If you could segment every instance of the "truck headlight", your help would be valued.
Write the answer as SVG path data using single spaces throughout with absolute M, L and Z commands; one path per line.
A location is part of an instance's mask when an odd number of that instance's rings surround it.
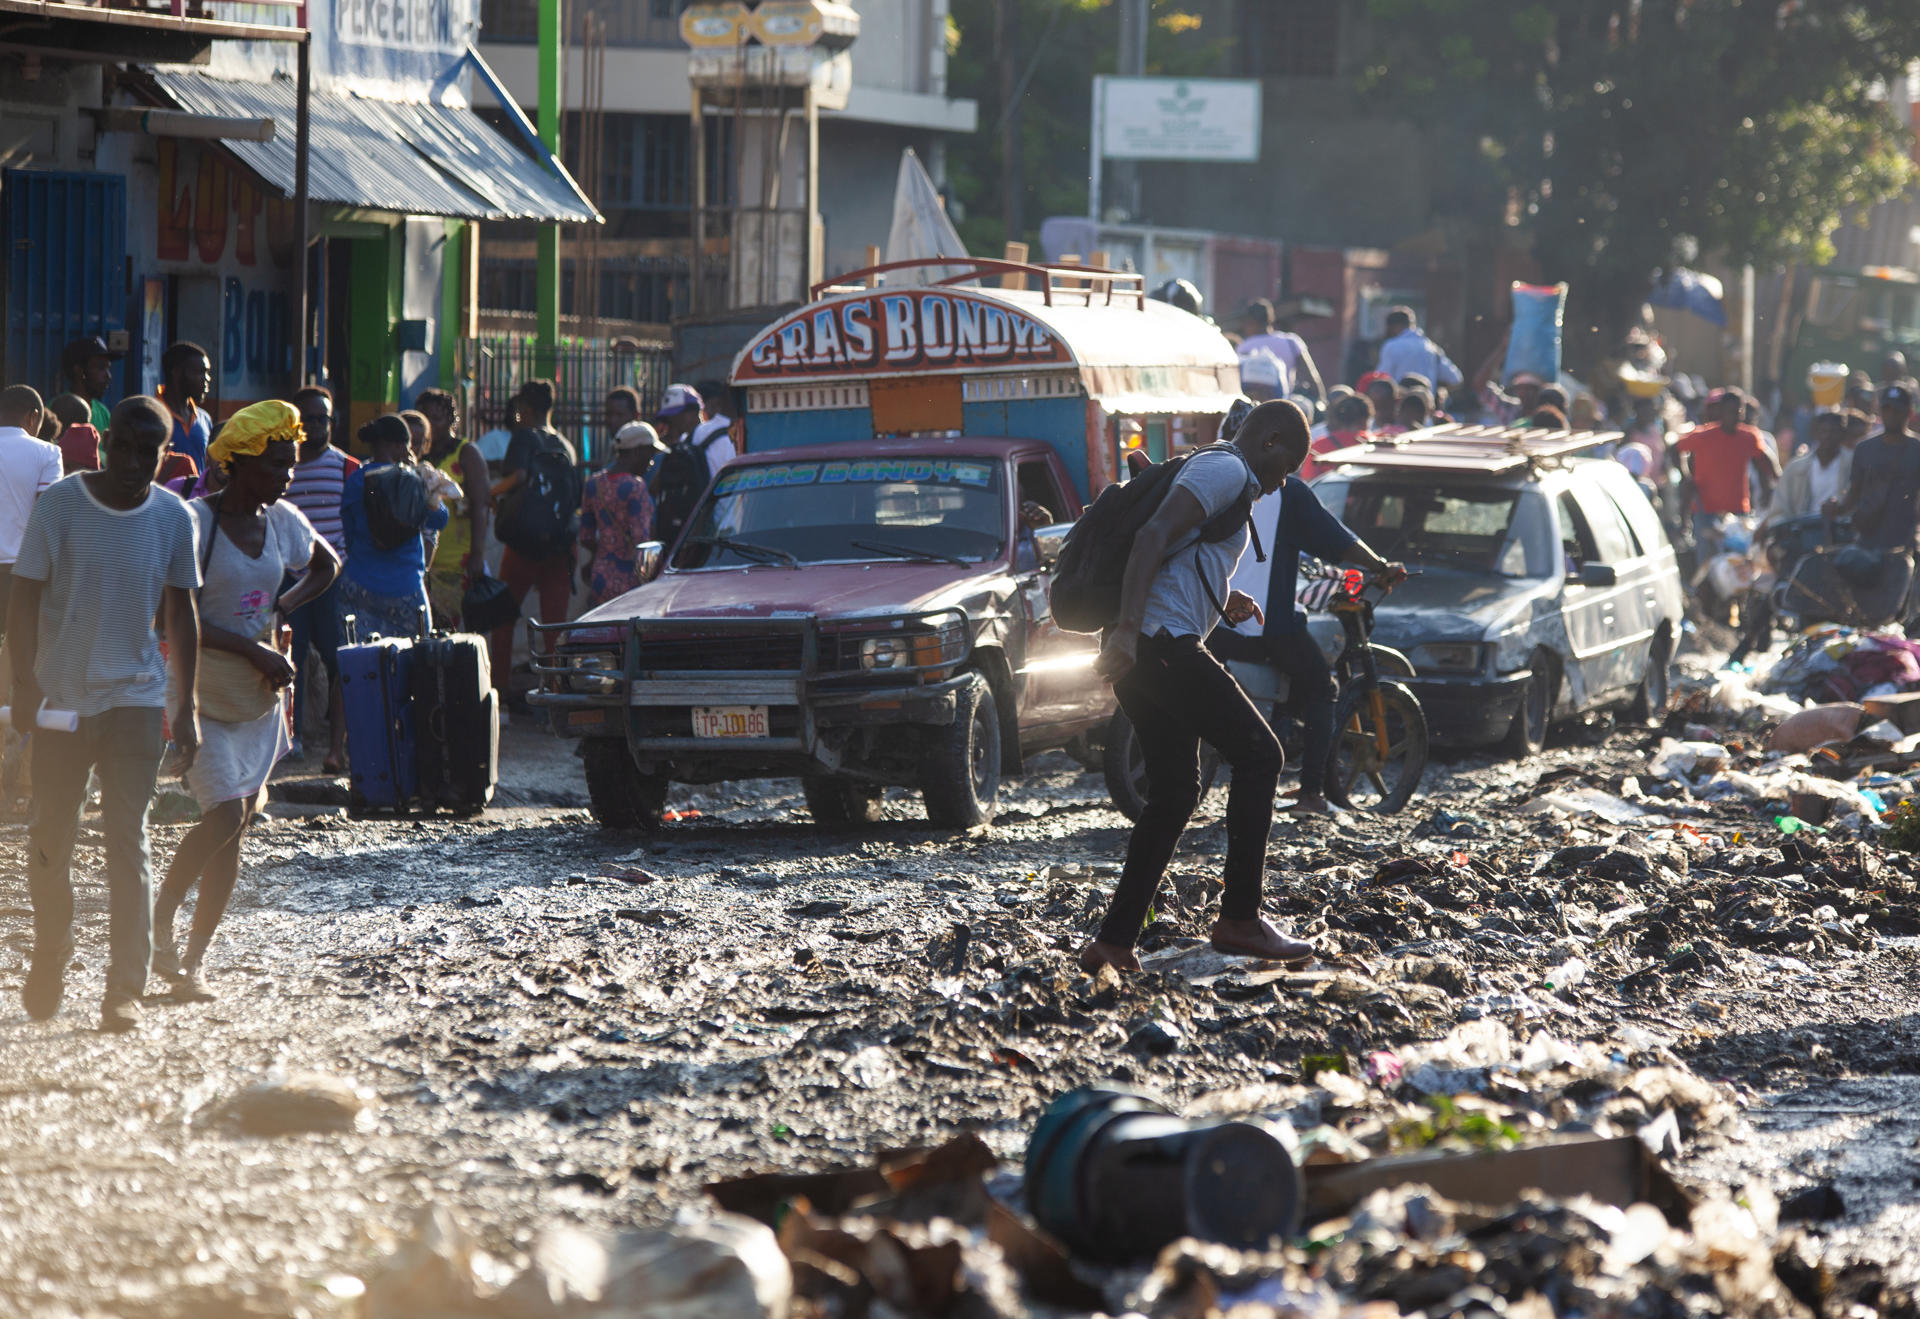
M 861 668 L 868 670 L 904 668 L 911 665 L 911 653 L 907 638 L 903 635 L 891 635 L 867 639 L 862 642 L 860 653 Z
M 926 625 L 910 630 L 868 638 L 860 644 L 860 666 L 865 670 L 937 669 L 957 663 L 966 656 L 967 644 L 967 629 L 963 620 L 947 619 L 936 624 Z
M 566 658 L 570 671 L 566 681 L 569 689 L 576 694 L 607 695 L 617 690 L 624 675 L 621 658 L 617 653 L 589 652 L 572 654 Z
M 1479 671 L 1483 668 L 1486 648 L 1482 643 L 1454 642 L 1434 642 L 1415 647 L 1410 657 L 1418 673 L 1470 673 Z

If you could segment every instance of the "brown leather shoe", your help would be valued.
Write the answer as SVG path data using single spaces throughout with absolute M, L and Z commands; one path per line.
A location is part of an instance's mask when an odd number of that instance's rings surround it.
M 1316 950 L 1313 943 L 1284 934 L 1263 917 L 1249 920 L 1219 920 L 1213 925 L 1210 935 L 1212 947 L 1220 952 L 1303 966 L 1313 959 Z
M 1103 966 L 1110 966 L 1117 972 L 1140 972 L 1142 968 L 1137 956 L 1130 948 L 1095 940 L 1089 942 L 1081 951 L 1078 958 L 1079 966 L 1089 974 L 1095 974 Z

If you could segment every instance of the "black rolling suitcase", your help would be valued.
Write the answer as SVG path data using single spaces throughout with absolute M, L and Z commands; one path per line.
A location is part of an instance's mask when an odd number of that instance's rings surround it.
M 412 648 L 411 687 L 420 803 L 426 807 L 442 807 L 464 813 L 479 812 L 490 802 L 498 780 L 499 721 L 497 695 L 492 689 L 487 639 L 472 634 L 439 634 L 417 641 Z

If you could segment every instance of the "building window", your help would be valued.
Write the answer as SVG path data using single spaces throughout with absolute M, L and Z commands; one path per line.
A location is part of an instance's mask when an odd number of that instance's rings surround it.
M 608 114 L 604 126 L 601 195 L 596 199 L 602 206 L 628 209 L 690 211 L 693 191 L 690 124 L 688 116 Z M 707 123 L 708 199 L 713 206 L 731 205 L 733 196 L 732 123 L 723 117 L 709 116 Z
M 685 256 L 602 258 L 599 273 L 598 316 L 604 320 L 664 325 L 686 314 L 688 305 L 688 261 Z M 537 309 L 537 262 L 521 258 L 482 258 L 479 301 L 484 310 L 532 313 Z M 573 315 L 576 308 L 576 262 L 572 257 L 562 256 L 561 314 Z
M 1239 0 L 1239 26 L 1242 39 L 1237 43 L 1246 77 L 1335 77 L 1339 71 L 1340 0 Z
M 607 44 L 613 47 L 682 47 L 678 18 L 687 0 L 573 0 L 566 8 L 571 31 L 569 42 L 578 40 L 580 16 L 591 12 L 605 21 Z M 481 0 L 481 37 L 482 42 L 531 43 L 538 40 L 538 0 Z

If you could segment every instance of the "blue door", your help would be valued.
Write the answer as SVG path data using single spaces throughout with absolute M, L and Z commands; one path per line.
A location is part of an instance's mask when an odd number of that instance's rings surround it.
M 62 350 L 69 341 L 84 334 L 107 335 L 124 329 L 128 293 L 126 283 L 126 183 L 121 175 L 8 169 L 0 179 L 0 204 L 4 204 L 5 280 L 5 381 L 28 384 L 44 393 L 65 391 L 57 377 Z M 124 395 L 121 364 L 117 362 L 109 399 Z

